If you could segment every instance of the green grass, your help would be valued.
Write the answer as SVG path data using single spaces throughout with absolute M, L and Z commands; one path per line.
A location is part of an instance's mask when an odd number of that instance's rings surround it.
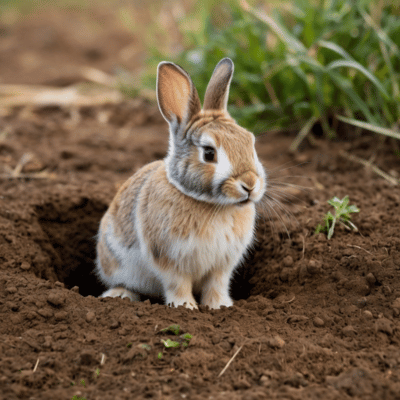
M 156 65 L 163 60 L 175 61 L 190 73 L 202 99 L 214 67 L 221 58 L 228 56 L 235 62 L 235 70 L 230 95 L 229 110 L 239 123 L 257 133 L 268 130 L 301 130 L 301 135 L 293 147 L 297 146 L 315 124 L 319 124 L 328 138 L 334 136 L 335 123 L 341 118 L 345 123 L 359 126 L 360 121 L 365 123 L 364 128 L 380 133 L 386 132 L 399 140 L 400 100 L 399 90 L 400 52 L 400 6 L 388 1 L 317 0 L 313 1 L 300 0 L 282 1 L 274 7 L 267 2 L 261 3 L 267 11 L 249 6 L 246 2 L 226 1 L 218 2 L 197 2 L 190 12 L 177 12 L 169 18 L 168 29 L 160 27 L 159 20 L 147 28 L 145 34 L 150 55 L 143 84 L 154 91 L 156 83 Z M 180 48 L 170 37 L 181 37 Z M 177 32 L 171 32 L 171 26 L 175 26 Z

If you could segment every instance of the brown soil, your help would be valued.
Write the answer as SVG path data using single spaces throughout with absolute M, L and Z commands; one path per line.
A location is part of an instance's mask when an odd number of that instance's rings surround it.
M 258 153 L 271 174 L 276 198 L 283 202 L 261 212 L 255 248 L 233 282 L 232 293 L 236 301 L 231 309 L 190 311 L 182 308 L 173 309 L 149 300 L 134 304 L 125 299 L 95 298 L 103 289 L 94 276 L 95 236 L 100 219 L 120 184 L 145 163 L 164 157 L 167 147 L 167 128 L 156 107 L 139 98 L 116 105 L 79 108 L 77 113 L 58 107 L 16 108 L 0 117 L 0 366 L 0 398 L 11 399 L 113 399 L 151 398 L 158 399 L 400 399 L 400 190 L 367 169 L 341 157 L 338 152 L 344 149 L 365 159 L 374 155 L 374 163 L 395 175 L 399 173 L 400 161 L 390 145 L 378 144 L 375 137 L 364 135 L 330 143 L 319 141 L 293 156 L 287 150 L 293 137 L 267 134 L 258 138 Z M 360 233 L 348 232 L 339 225 L 330 241 L 322 234 L 315 236 L 313 231 L 329 208 L 326 201 L 333 196 L 348 196 L 362 211 L 352 219 Z M 160 329 L 179 323 L 182 332 L 194 335 L 188 345 L 178 336 Z M 31 23 L 29 19 L 7 29 L 9 37 L 16 39 Z M 44 83 L 53 79 L 37 80 L 11 73 L 6 82 Z M 161 338 L 181 341 L 179 348 L 165 348 Z M 111 63 L 113 43 L 102 49 Z M 306 186 L 306 190 L 278 184 L 283 181 Z M 13 177 L 9 169 L 22 168 L 23 177 Z M 40 55 L 40 46 L 32 38 L 31 51 Z M 73 59 L 68 47 L 63 50 L 63 59 Z M 32 153 L 29 163 L 20 162 L 27 153 Z M 0 48 L 0 57 L 3 61 L 7 54 Z M 22 71 L 24 67 L 18 64 L 14 70 Z

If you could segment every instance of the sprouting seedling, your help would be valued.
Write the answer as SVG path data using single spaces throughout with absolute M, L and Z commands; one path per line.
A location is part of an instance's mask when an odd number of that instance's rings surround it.
M 98 378 L 100 374 L 100 369 L 98 368 L 96 368 L 95 373 L 95 377 Z
M 180 343 L 176 341 L 174 341 L 170 339 L 165 339 L 167 340 L 161 339 L 161 341 L 167 349 L 168 348 L 175 348 L 180 346 Z
M 80 382 L 82 386 L 83 384 L 84 388 L 86 385 L 85 381 L 83 378 Z
M 176 324 L 173 324 L 167 327 L 168 328 L 161 329 L 161 332 L 166 333 L 172 333 L 176 335 L 179 335 L 180 330 L 180 326 Z
M 160 361 L 163 357 L 163 353 L 161 352 L 159 352 L 157 356 L 157 357 Z
M 161 339 L 161 341 L 167 349 L 168 348 L 175 347 L 175 348 L 180 346 L 181 344 L 183 348 L 184 347 L 187 347 L 189 343 L 190 339 L 192 339 L 192 335 L 188 333 L 185 333 L 180 335 L 178 341 L 176 341 L 169 339 Z M 176 324 L 172 324 L 172 325 L 160 330 L 160 332 L 173 334 L 177 336 L 180 334 L 181 330 L 180 326 Z
M 184 347 L 188 347 L 189 343 L 190 339 L 191 340 L 193 336 L 191 335 L 192 334 L 186 333 L 182 335 L 180 335 L 180 337 L 183 341 L 182 346 Z
M 315 231 L 315 235 L 326 230 L 328 241 L 333 235 L 336 223 L 339 223 L 349 230 L 353 230 L 358 233 L 358 228 L 350 221 L 351 217 L 350 213 L 356 213 L 360 211 L 357 206 L 353 205 L 349 205 L 349 196 L 345 196 L 342 200 L 335 196 L 331 199 L 327 203 L 334 207 L 335 211 L 334 215 L 329 211 L 324 217 L 324 223 L 318 225 Z
M 190 333 L 186 333 L 180 336 L 182 339 L 183 339 L 187 341 L 191 341 L 189 340 L 192 339 L 193 335 L 189 334 Z
M 165 339 L 167 340 L 161 339 L 161 341 L 167 349 L 168 348 L 176 348 L 182 345 L 182 347 L 187 347 L 189 343 L 190 339 L 192 339 L 193 336 L 191 334 L 187 333 L 179 336 L 179 341 L 174 341 L 170 339 Z

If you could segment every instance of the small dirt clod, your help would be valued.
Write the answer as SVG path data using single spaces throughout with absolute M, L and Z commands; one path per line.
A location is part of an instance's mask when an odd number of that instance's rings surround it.
M 314 326 L 319 327 L 323 327 L 325 324 L 324 320 L 318 317 L 314 317 L 313 322 Z

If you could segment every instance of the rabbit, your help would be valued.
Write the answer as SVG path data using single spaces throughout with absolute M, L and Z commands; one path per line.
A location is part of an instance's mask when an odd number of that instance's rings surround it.
M 169 125 L 169 146 L 166 158 L 144 166 L 125 182 L 116 195 L 101 221 L 97 241 L 96 274 L 109 289 L 103 293 L 102 297 L 127 297 L 133 301 L 140 301 L 140 294 L 164 298 L 166 304 L 175 307 L 183 305 L 191 309 L 198 308 L 194 294 L 201 304 L 213 309 L 234 305 L 229 293 L 230 281 L 234 270 L 242 261 L 254 238 L 256 215 L 255 205 L 264 195 L 267 185 L 266 173 L 256 155 L 254 135 L 238 125 L 227 112 L 227 102 L 234 66 L 232 59 L 224 58 L 216 66 L 206 89 L 203 110 L 196 89 L 189 75 L 183 68 L 171 62 L 160 62 L 157 72 L 157 99 L 160 112 Z

